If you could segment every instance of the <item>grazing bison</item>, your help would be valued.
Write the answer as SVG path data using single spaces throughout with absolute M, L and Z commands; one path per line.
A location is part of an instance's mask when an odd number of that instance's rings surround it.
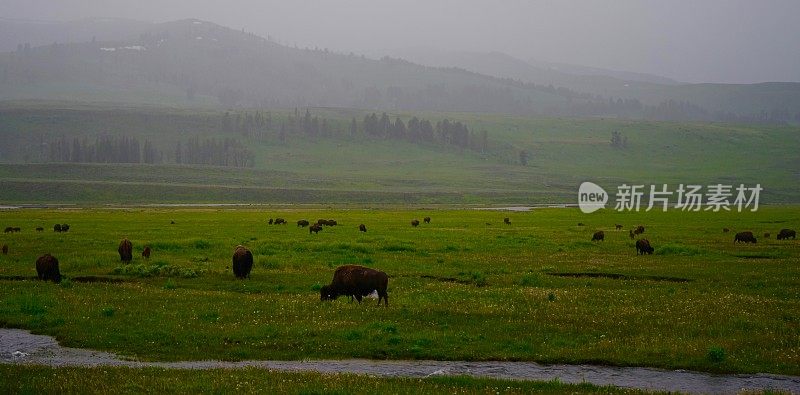
M 629 237 L 632 239 L 636 238 L 635 237 L 633 230 L 629 230 Z
M 70 228 L 70 225 L 68 224 L 62 224 L 61 227 L 62 232 L 68 232 Z
M 636 227 L 634 231 L 633 231 L 635 235 L 643 234 L 645 231 L 645 227 L 641 225 L 640 225 Z
M 53 228 L 54 228 L 54 232 L 61 232 L 62 230 L 62 229 L 60 224 L 55 224 Z
M 511 223 L 510 219 L 509 217 L 505 217 L 503 221 L 504 223 L 505 224 L 510 225 Z
M 9 248 L 7 244 L 4 244 L 2 247 L 2 254 L 6 255 L 8 254 L 8 250 Z
M 281 218 L 276 218 L 273 224 L 277 225 L 280 224 L 286 224 L 288 223 L 285 219 Z
M 417 227 L 419 225 L 419 221 L 416 219 L 415 219 L 411 221 L 411 225 L 414 227 Z
M 637 240 L 636 245 L 637 255 L 652 254 L 654 250 L 650 243 L 647 239 L 641 239 Z
M 740 242 L 747 243 L 757 243 L 757 241 L 752 232 L 748 231 L 744 231 L 746 232 L 742 232 L 736 233 L 734 240 L 734 243 Z
M 4 233 L 9 233 L 13 232 L 13 227 L 7 227 L 4 229 Z
M 770 238 L 771 234 L 769 232 L 765 232 L 763 236 L 765 237 L 763 238 Z
M 12 230 L 14 232 L 20 232 L 21 230 L 21 228 L 19 227 L 13 227 Z
M 132 259 L 132 243 L 126 238 L 120 242 L 118 249 L 121 261 L 125 263 L 130 263 Z
M 241 279 L 248 278 L 253 265 L 253 258 L 252 254 L 248 249 L 241 245 L 240 245 L 235 248 L 232 260 L 233 266 L 233 270 L 235 277 Z
M 273 220 L 271 217 L 268 222 L 269 225 L 272 225 L 273 224 Z
M 329 300 L 333 300 L 342 295 L 353 297 L 360 303 L 363 297 L 377 291 L 378 295 L 378 305 L 382 298 L 388 307 L 388 296 L 387 292 L 388 276 L 383 272 L 357 265 L 345 265 L 337 268 L 334 274 L 331 284 L 324 286 L 320 289 L 320 298 L 322 301 Z
M 431 220 L 431 218 L 429 217 L 424 217 L 423 222 L 427 224 L 430 224 Z
M 300 227 L 305 227 L 309 225 L 309 221 L 305 220 L 298 220 L 297 222 L 297 226 Z
M 581 222 L 580 222 L 576 225 L 579 226 L 585 226 L 585 224 Z
M 617 230 L 621 230 L 623 227 L 623 225 L 619 224 L 615 224 L 615 229 Z
M 367 229 L 365 225 L 364 224 L 360 224 L 359 227 L 359 231 L 363 232 L 367 232 Z
M 313 233 L 317 233 L 322 230 L 322 225 L 318 224 L 314 224 L 309 227 L 309 234 Z
M 795 230 L 791 229 L 781 229 L 777 237 L 778 240 L 784 240 L 784 239 L 788 240 L 789 238 L 794 239 L 796 239 L 796 234 Z
M 318 225 L 323 226 L 337 226 L 337 221 L 332 219 L 328 220 L 329 219 L 319 219 L 317 222 Z
M 728 228 L 723 228 L 723 232 L 726 233 L 727 233 L 731 230 Z
M 149 246 L 145 246 L 144 250 L 142 252 L 142 257 L 145 259 L 149 259 L 151 254 L 151 249 Z
M 604 239 L 604 231 L 598 231 L 593 234 L 592 241 L 603 241 Z
M 37 232 L 41 232 L 45 230 L 44 229 L 43 227 L 37 227 L 36 230 Z
M 175 223 L 175 221 L 173 220 L 171 220 L 170 224 L 174 225 Z
M 39 257 L 36 262 L 36 266 L 37 276 L 39 280 L 48 281 L 52 281 L 58 284 L 61 280 L 61 275 L 59 269 L 59 263 L 57 259 L 49 254 L 44 255 Z

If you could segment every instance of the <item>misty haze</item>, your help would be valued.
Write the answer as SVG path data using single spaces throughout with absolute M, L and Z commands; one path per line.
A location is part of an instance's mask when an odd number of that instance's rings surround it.
M 800 3 L 795 1 L 403 1 L 240 1 L 4 0 L 0 2 L 0 229 L 0 390 L 5 393 L 212 392 L 305 393 L 513 393 L 762 393 L 800 393 L 800 324 L 800 245 L 795 236 L 800 222 Z

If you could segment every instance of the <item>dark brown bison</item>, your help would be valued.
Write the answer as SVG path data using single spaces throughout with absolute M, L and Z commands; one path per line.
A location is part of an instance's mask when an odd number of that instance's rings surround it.
M 276 218 L 273 224 L 277 225 L 280 224 L 286 224 L 288 223 L 285 219 L 281 218 Z
M 2 247 L 2 254 L 7 255 L 8 253 L 9 248 L 7 244 L 4 244 Z
M 273 220 L 271 217 L 268 222 L 269 225 L 272 225 L 273 224 Z
M 297 226 L 300 227 L 305 227 L 309 225 L 309 221 L 305 220 L 298 220 L 297 222 Z
M 13 232 L 20 232 L 21 230 L 21 228 L 19 227 L 14 227 L 13 230 Z
M 171 224 L 173 225 L 176 224 L 174 220 L 171 220 L 170 223 Z
M 746 232 L 742 232 L 736 233 L 734 240 L 734 243 L 740 242 L 747 243 L 757 243 L 756 239 L 751 231 L 744 231 Z
M 232 264 L 233 270 L 235 277 L 241 279 L 248 278 L 253 265 L 253 258 L 252 254 L 248 249 L 241 245 L 238 245 L 235 249 L 232 259 Z
M 382 298 L 388 307 L 388 296 L 387 292 L 388 280 L 388 276 L 383 272 L 357 265 L 345 265 L 337 268 L 334 274 L 331 284 L 324 286 L 320 289 L 320 298 L 322 301 L 329 300 L 333 300 L 342 295 L 353 297 L 360 303 L 363 297 L 368 295 L 375 291 L 378 293 L 378 305 Z
M 118 249 L 121 261 L 125 263 L 130 263 L 132 259 L 132 244 L 129 240 L 125 238 L 120 243 Z
M 617 230 L 621 230 L 623 227 L 623 225 L 619 224 L 615 224 L 615 229 Z
M 322 230 L 322 225 L 318 224 L 314 224 L 309 227 L 309 234 L 313 233 L 317 233 Z
M 39 280 L 48 281 L 52 281 L 58 284 L 61 280 L 61 275 L 59 269 L 59 263 L 57 259 L 49 254 L 44 255 L 39 257 L 36 262 L 36 266 L 37 276 Z
M 598 231 L 593 234 L 592 241 L 603 241 L 604 239 L 604 231 Z
M 579 226 L 585 226 L 585 224 L 581 222 L 580 222 L 576 225 Z
M 641 225 L 640 225 L 636 227 L 633 232 L 636 235 L 643 234 L 645 231 L 645 227 Z
M 332 219 L 328 220 L 329 219 L 319 219 L 317 222 L 318 225 L 323 226 L 337 226 L 337 221 Z
M 41 232 L 45 230 L 44 229 L 43 227 L 37 227 L 36 230 L 37 232 Z
M 363 232 L 367 232 L 367 229 L 365 225 L 364 224 L 360 224 L 359 227 L 359 231 Z
M 411 225 L 414 227 L 417 227 L 419 225 L 419 221 L 416 219 L 415 219 L 411 221 Z
M 637 255 L 652 254 L 654 250 L 650 243 L 647 239 L 641 239 L 637 240 L 636 245 Z
M 510 225 L 511 223 L 510 219 L 509 217 L 505 217 L 503 221 L 504 223 L 505 224 Z
M 771 234 L 769 232 L 765 232 L 763 236 L 765 238 L 770 238 Z
M 62 232 L 68 232 L 70 228 L 70 225 L 68 224 L 62 224 L 61 227 Z
M 54 230 L 54 232 L 60 232 L 62 231 L 61 226 L 60 224 L 55 224 L 53 228 Z
M 4 233 L 10 233 L 14 231 L 13 229 L 15 228 L 11 227 L 7 227 L 4 229 Z
M 430 224 L 431 220 L 431 218 L 429 217 L 424 217 L 423 222 L 427 224 Z
M 723 228 L 723 232 L 726 233 L 727 233 L 731 230 L 728 228 Z
M 632 239 L 636 238 L 635 237 L 633 230 L 629 230 L 629 237 Z
M 145 246 L 145 247 L 142 252 L 142 257 L 145 259 L 149 259 L 151 254 L 151 249 L 149 246 Z
M 777 237 L 778 240 L 788 240 L 789 238 L 794 239 L 796 239 L 796 234 L 795 230 L 791 229 L 781 229 Z

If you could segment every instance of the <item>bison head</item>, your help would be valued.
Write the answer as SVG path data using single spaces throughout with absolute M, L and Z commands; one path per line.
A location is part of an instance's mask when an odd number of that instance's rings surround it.
M 333 290 L 332 290 L 330 286 L 326 285 L 321 287 L 320 292 L 320 299 L 321 301 L 332 300 L 336 299 L 339 295 Z

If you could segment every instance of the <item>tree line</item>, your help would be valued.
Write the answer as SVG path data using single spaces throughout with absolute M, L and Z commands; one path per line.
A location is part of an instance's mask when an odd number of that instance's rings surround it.
M 153 143 L 146 139 L 141 146 L 137 138 L 126 136 L 99 136 L 92 142 L 87 138 L 73 138 L 71 142 L 65 137 L 47 143 L 48 160 L 52 162 L 97 163 L 143 163 L 154 164 L 163 162 L 163 153 L 155 147 Z

